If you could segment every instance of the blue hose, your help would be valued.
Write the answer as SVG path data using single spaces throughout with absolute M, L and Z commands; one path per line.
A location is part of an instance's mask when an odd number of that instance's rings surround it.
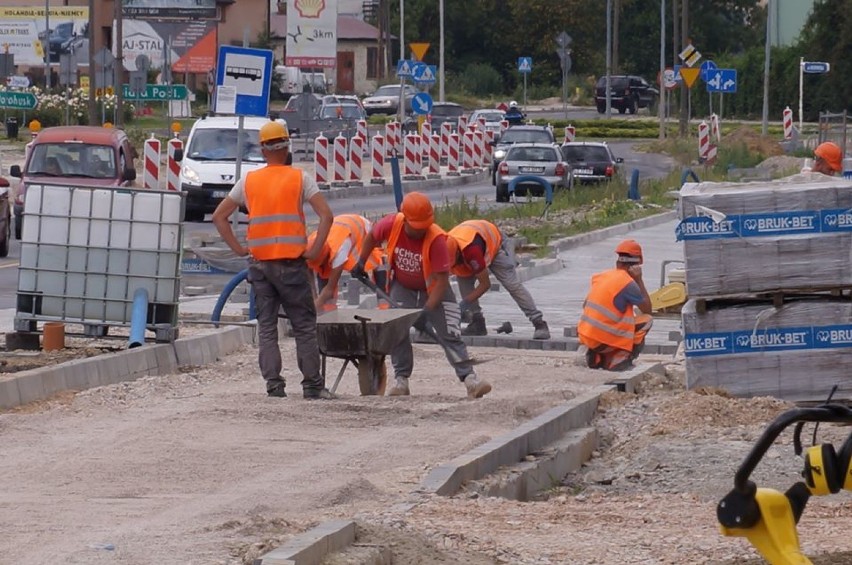
M 226 284 L 215 305 L 211 316 L 211 320 L 217 328 L 221 317 L 221 314 L 225 304 L 235 288 L 243 281 L 247 279 L 248 267 L 238 273 Z M 249 320 L 256 319 L 255 302 L 255 295 L 253 289 L 250 284 L 249 299 Z
M 639 169 L 633 169 L 631 177 L 630 185 L 628 191 L 628 198 L 632 200 L 637 201 L 641 199 L 639 191 Z
M 681 187 L 686 183 L 688 178 L 692 178 L 695 183 L 701 182 L 699 178 L 695 172 L 691 168 L 687 168 L 683 170 L 681 177 Z
M 395 152 L 389 159 L 391 168 L 392 176 L 394 197 L 397 210 L 400 210 L 403 198 L 403 190 L 400 172 L 398 155 Z
M 128 348 L 134 348 L 144 344 L 145 333 L 147 322 L 148 298 L 148 291 L 144 288 L 138 288 L 134 293 L 133 303 L 131 317 L 130 336 L 129 334 Z

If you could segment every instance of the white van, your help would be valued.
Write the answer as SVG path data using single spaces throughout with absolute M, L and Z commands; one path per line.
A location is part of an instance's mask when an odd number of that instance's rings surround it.
M 296 67 L 291 67 L 280 65 L 276 65 L 274 71 L 278 81 L 278 87 L 281 94 L 285 96 L 290 96 L 299 93 L 303 91 L 303 79 L 301 70 Z
M 236 167 L 238 120 L 237 116 L 214 116 L 199 118 L 191 128 L 180 165 L 180 182 L 181 190 L 186 193 L 186 221 L 203 221 L 206 214 L 213 212 L 218 205 L 227 195 L 236 181 Z M 269 119 L 259 117 L 244 117 L 241 175 L 265 165 L 259 142 L 259 130 Z M 285 124 L 284 120 L 277 120 Z

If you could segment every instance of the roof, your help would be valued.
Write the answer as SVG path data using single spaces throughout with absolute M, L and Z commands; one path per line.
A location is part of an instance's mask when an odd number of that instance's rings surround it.
M 192 129 L 209 129 L 220 128 L 237 129 L 239 121 L 237 116 L 229 116 L 210 116 L 201 118 L 194 123 Z M 243 118 L 245 129 L 258 129 L 268 122 L 268 118 L 253 116 L 247 116 Z
M 379 37 L 379 30 L 373 26 L 356 17 L 339 15 L 337 19 L 337 40 L 377 40 Z M 287 35 L 287 16 L 283 14 L 272 14 L 270 18 L 270 35 L 275 38 L 284 39 Z
M 57 143 L 77 141 L 99 145 L 112 145 L 116 138 L 125 136 L 124 131 L 119 129 L 93 126 L 59 126 L 55 127 L 49 127 L 42 130 L 35 139 L 35 143 Z

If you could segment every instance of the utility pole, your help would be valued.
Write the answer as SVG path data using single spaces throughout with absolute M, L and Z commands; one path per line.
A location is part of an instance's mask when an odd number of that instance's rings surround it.
M 46 40 L 43 44 L 45 55 L 45 64 L 46 90 L 51 90 L 51 75 L 50 52 L 50 28 L 49 11 L 50 9 L 49 0 L 45 0 L 45 36 Z
M 660 17 L 660 72 L 659 88 L 660 96 L 658 100 L 659 124 L 659 139 L 664 141 L 665 137 L 666 92 L 664 75 L 665 71 L 665 0 L 661 0 Z
M 768 120 L 770 76 L 771 35 L 772 9 L 773 0 L 767 0 L 766 7 L 767 12 L 766 25 L 764 73 L 763 96 L 762 119 L 762 135 L 766 136 L 768 132 Z
M 445 45 L 444 38 L 445 34 L 444 19 L 444 0 L 439 0 L 439 35 L 440 33 L 439 50 L 439 102 L 445 102 Z
M 95 54 L 98 44 L 95 39 L 95 0 L 89 0 L 88 5 L 88 40 L 89 38 L 88 59 L 89 88 L 88 97 L 88 121 L 89 125 L 95 125 L 97 122 L 97 107 L 95 97 L 96 93 L 95 80 Z
M 614 0 L 613 13 L 612 44 L 613 44 L 612 51 L 612 72 L 617 75 L 620 74 L 619 69 L 619 39 L 621 0 Z
M 116 105 L 114 121 L 117 128 L 123 127 L 123 76 L 124 72 L 123 55 L 123 33 L 122 14 L 123 0 L 114 0 L 115 38 L 116 45 L 114 69 L 114 88 Z
M 611 44 L 612 40 L 612 0 L 607 0 L 606 9 L 606 78 L 605 82 L 606 92 L 606 98 L 605 115 L 608 120 L 611 116 L 611 94 L 610 90 L 611 86 L 611 80 L 612 48 Z
M 681 87 L 680 112 L 679 131 L 680 137 L 686 137 L 688 130 L 688 123 L 689 119 L 688 112 L 688 104 L 689 90 L 683 81 Z M 689 0 L 683 0 L 681 15 L 681 45 L 685 48 L 689 42 L 688 25 L 688 10 Z

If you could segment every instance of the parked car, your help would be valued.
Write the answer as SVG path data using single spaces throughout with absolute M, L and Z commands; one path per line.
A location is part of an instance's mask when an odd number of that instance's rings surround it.
M 10 201 L 10 185 L 7 179 L 0 177 L 0 257 L 4 257 L 8 256 L 11 237 L 11 213 L 12 205 Z
M 123 130 L 91 126 L 61 126 L 44 128 L 30 144 L 24 168 L 14 164 L 10 169 L 10 176 L 22 179 L 14 205 L 15 225 L 15 238 L 21 238 L 24 215 L 24 205 L 27 186 L 34 183 L 64 184 L 93 187 L 116 187 L 131 186 L 136 177 L 134 163 L 137 153 Z
M 563 144 L 560 149 L 564 160 L 571 165 L 575 182 L 591 183 L 611 180 L 618 172 L 618 165 L 623 163 L 623 159 L 614 156 L 609 146 L 604 142 L 569 142 Z
M 440 133 L 441 128 L 443 123 L 450 123 L 454 132 L 457 128 L 458 122 L 458 118 L 464 115 L 464 108 L 458 104 L 450 102 L 434 102 L 431 114 L 431 124 L 433 133 Z
M 570 165 L 564 162 L 558 146 L 548 143 L 519 143 L 509 148 L 504 158 L 497 167 L 496 186 L 496 202 L 505 202 L 509 201 L 509 183 L 517 177 L 530 175 L 542 178 L 550 183 L 554 190 L 563 189 L 570 189 L 573 185 L 573 178 Z M 540 184 L 532 182 L 528 183 L 521 182 L 515 188 L 515 193 L 519 195 L 530 193 L 537 196 L 544 193 L 544 189 Z
M 366 114 L 362 101 L 356 95 L 349 95 L 329 94 L 321 97 L 321 104 L 326 105 L 334 104 L 343 105 L 355 105 L 362 109 Z
M 477 123 L 480 117 L 485 119 L 485 127 L 486 131 L 492 131 L 496 133 L 500 133 L 500 123 L 504 118 L 504 112 L 498 109 L 480 109 L 472 112 L 469 118 L 468 123 L 470 124 Z
M 532 125 L 516 125 L 508 128 L 500 138 L 491 143 L 493 148 L 490 169 L 492 180 L 492 184 L 496 185 L 496 171 L 499 164 L 505 156 L 508 148 L 517 143 L 537 143 L 554 144 L 555 140 L 552 132 L 549 127 Z
M 234 116 L 212 116 L 201 118 L 194 123 L 190 131 L 180 163 L 180 182 L 181 190 L 186 193 L 186 205 L 185 220 L 194 222 L 203 221 L 205 214 L 213 212 L 218 205 L 227 195 L 235 183 L 238 134 L 238 118 Z M 242 132 L 242 147 L 241 174 L 245 175 L 249 171 L 264 166 L 265 162 L 259 142 L 259 130 L 269 120 L 259 117 L 245 117 Z
M 342 134 L 347 140 L 354 136 L 357 131 L 357 121 L 368 119 L 366 113 L 360 104 L 347 99 L 326 97 L 330 99 L 325 101 L 320 108 L 314 124 L 312 124 L 311 131 L 317 131 L 319 136 L 327 137 L 331 139 Z
M 648 108 L 653 112 L 658 100 L 659 91 L 651 85 L 642 77 L 630 75 L 610 75 L 610 104 L 612 109 L 616 109 L 620 114 L 628 113 L 635 114 L 639 108 Z M 606 75 L 598 79 L 596 86 L 596 106 L 599 113 L 606 113 Z
M 379 87 L 376 92 L 362 100 L 363 105 L 368 115 L 380 113 L 392 115 L 398 113 L 400 93 L 401 86 L 396 84 L 390 84 Z M 402 92 L 405 100 L 405 113 L 411 112 L 411 103 L 413 98 L 417 92 L 412 85 L 406 84 Z

